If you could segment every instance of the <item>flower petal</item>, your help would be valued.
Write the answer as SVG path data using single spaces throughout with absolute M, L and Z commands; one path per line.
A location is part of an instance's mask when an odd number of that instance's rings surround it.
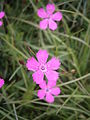
M 48 16 L 48 15 L 44 9 L 43 8 L 39 8 L 41 9 L 38 9 L 37 14 L 40 18 L 47 18 Z
M 56 22 L 55 22 L 51 19 L 49 19 L 49 28 L 52 30 L 56 30 L 57 29 L 57 25 Z
M 39 83 L 39 87 L 43 89 L 47 88 L 46 87 L 46 81 L 44 80 L 40 85 Z
M 44 99 L 45 94 L 45 90 L 38 90 L 37 96 L 41 99 Z
M 53 103 L 54 101 L 54 97 L 49 93 L 47 93 L 46 96 L 46 101 L 50 103 Z
M 52 15 L 52 19 L 55 21 L 60 21 L 62 18 L 62 13 L 60 12 L 56 12 L 56 13 Z
M 0 26 L 2 26 L 3 22 L 1 20 L 0 22 Z
M 47 69 L 56 70 L 59 68 L 61 63 L 60 63 L 59 59 L 58 59 L 55 57 L 52 58 L 52 59 L 48 61 L 46 65 L 47 67 Z
M 52 88 L 50 93 L 56 96 L 60 94 L 61 91 L 59 87 L 54 87 L 56 88 Z
M 51 90 L 51 88 L 56 86 L 56 81 L 48 81 L 47 88 L 50 88 Z
M 34 57 L 32 57 L 28 59 L 26 65 L 26 66 L 28 69 L 29 70 L 33 71 L 37 71 L 39 67 L 39 64 Z
M 53 4 L 47 4 L 46 8 L 48 15 L 51 15 L 55 10 L 55 5 Z
M 45 74 L 49 82 L 50 81 L 56 82 L 58 78 L 59 74 L 58 76 L 58 72 L 52 70 L 48 70 Z
M 34 81 L 37 83 L 35 84 L 41 84 L 43 82 L 43 78 L 44 76 L 43 72 L 42 72 L 39 70 L 35 72 L 35 74 L 34 72 L 32 76 Z
M 48 25 L 48 19 L 43 19 L 45 20 L 40 21 L 40 28 L 44 30 L 47 29 Z
M 39 50 L 36 55 L 37 59 L 38 59 L 39 63 L 44 64 L 47 62 L 48 56 L 48 52 L 45 50 Z
M 5 16 L 5 12 L 1 11 L 3 12 L 0 12 L 0 19 L 1 19 Z
M 0 78 L 0 89 L 4 84 L 4 80 Z

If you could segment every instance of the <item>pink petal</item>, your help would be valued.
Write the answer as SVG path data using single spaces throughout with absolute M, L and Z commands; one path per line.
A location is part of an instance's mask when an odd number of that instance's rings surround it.
M 51 19 L 49 19 L 49 28 L 52 30 L 56 30 L 57 29 L 57 25 L 56 22 L 55 22 Z
M 47 93 L 46 96 L 46 101 L 50 103 L 53 103 L 54 101 L 54 97 L 49 93 Z
M 0 11 L 0 19 L 2 19 L 5 15 L 6 14 L 2 11 L 1 13 Z
M 48 81 L 47 88 L 50 88 L 51 90 L 51 88 L 56 86 L 56 81 Z
M 43 19 L 45 20 L 40 21 L 40 28 L 44 30 L 48 27 L 48 19 Z
M 4 80 L 0 78 L 0 89 L 4 84 Z
M 43 89 L 47 88 L 46 87 L 46 81 L 43 81 L 40 85 L 39 83 L 39 87 Z
M 60 12 L 56 12 L 56 13 L 52 15 L 52 19 L 55 21 L 60 21 L 62 18 L 62 13 Z
M 38 90 L 37 96 L 41 99 L 44 99 L 45 94 L 45 90 Z
M 56 82 L 58 78 L 59 74 L 58 76 L 58 72 L 52 70 L 48 70 L 45 74 L 48 80 L 51 81 Z
M 60 67 L 60 63 L 59 59 L 58 59 L 55 57 L 52 58 L 52 59 L 48 61 L 46 65 L 47 65 L 47 68 L 52 70 L 56 70 Z
M 47 18 L 48 16 L 48 15 L 43 8 L 39 8 L 41 9 L 38 9 L 37 14 L 40 18 Z
M 39 67 L 39 64 L 34 57 L 32 57 L 28 59 L 26 65 L 26 66 L 28 69 L 29 70 L 33 71 L 37 71 Z
M 56 96 L 60 94 L 61 91 L 59 87 L 54 87 L 56 88 L 52 88 L 50 93 Z
M 3 22 L 1 20 L 0 22 L 0 26 L 2 26 Z
M 37 59 L 38 59 L 39 63 L 45 64 L 47 62 L 48 56 L 48 52 L 45 50 L 39 50 L 36 55 Z
M 35 74 L 34 72 L 32 76 L 34 81 L 37 83 L 35 84 L 41 84 L 43 82 L 43 78 L 44 76 L 43 72 L 42 72 L 39 70 L 35 72 Z
M 51 15 L 55 10 L 55 5 L 53 4 L 48 4 L 46 7 L 46 8 L 48 15 Z

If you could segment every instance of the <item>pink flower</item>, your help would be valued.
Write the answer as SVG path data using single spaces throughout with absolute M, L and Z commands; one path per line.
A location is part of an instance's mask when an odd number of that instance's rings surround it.
M 0 19 L 2 19 L 5 15 L 5 14 L 2 10 L 0 13 Z M 0 22 L 0 26 L 2 26 L 3 22 L 1 20 Z
M 48 82 L 47 86 L 45 81 L 43 81 L 43 83 L 39 85 L 41 89 L 37 91 L 39 92 L 37 94 L 40 99 L 44 99 L 45 98 L 47 102 L 52 103 L 54 102 L 54 97 L 55 96 L 58 96 L 59 95 L 61 91 L 59 87 L 56 87 L 56 83 L 52 82 Z M 53 96 L 53 95 L 54 95 L 54 96 Z
M 37 60 L 33 57 L 32 57 L 27 60 L 26 67 L 29 68 L 27 69 L 32 71 L 35 72 L 32 76 L 33 76 L 33 80 L 38 84 L 42 83 L 43 81 L 44 75 L 46 75 L 46 76 L 49 81 L 53 80 L 52 81 L 56 82 L 58 78 L 58 72 L 54 71 L 58 69 L 60 65 L 60 61 L 56 58 L 54 57 L 50 60 L 47 62 L 48 56 L 48 52 L 45 50 L 39 50 L 36 55 L 37 59 Z
M 38 9 L 37 14 L 37 15 L 44 20 L 40 21 L 40 28 L 44 30 L 47 29 L 48 25 L 49 27 L 49 29 L 54 30 L 58 29 L 57 28 L 57 25 L 55 21 L 60 21 L 62 18 L 62 13 L 61 12 L 57 12 L 53 14 L 53 13 L 55 10 L 55 5 L 53 4 L 47 4 L 46 8 L 46 12 L 43 8 Z
M 0 89 L 4 84 L 4 80 L 0 78 Z

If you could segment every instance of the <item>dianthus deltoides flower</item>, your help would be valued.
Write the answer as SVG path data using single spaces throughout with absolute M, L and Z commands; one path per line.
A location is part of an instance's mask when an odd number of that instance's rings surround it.
M 0 18 L 1 20 L 5 15 L 5 14 L 2 10 L 0 13 Z M 0 26 L 2 26 L 3 23 L 0 19 Z
M 61 91 L 59 87 L 56 87 L 56 83 L 54 82 L 49 81 L 46 85 L 46 81 L 42 81 L 44 82 L 42 83 L 38 86 L 42 89 L 38 90 L 38 93 L 37 94 L 40 99 L 44 99 L 44 97 L 46 101 L 50 103 L 53 103 L 54 101 L 54 96 L 58 96 L 59 95 Z
M 55 30 L 57 29 L 57 25 L 55 21 L 60 21 L 62 18 L 62 13 L 60 12 L 53 13 L 55 10 L 55 5 L 53 4 L 47 4 L 46 8 L 46 12 L 43 8 L 38 9 L 37 14 L 37 15 L 44 20 L 40 21 L 40 28 L 44 30 L 47 29 L 48 26 L 50 28 L 48 29 Z
M 4 80 L 0 78 L 0 89 L 4 84 Z
M 54 82 L 52 81 L 56 82 L 58 78 L 58 72 L 54 71 L 57 70 L 59 68 L 60 64 L 59 58 L 58 60 L 56 57 L 52 57 L 52 59 L 47 62 L 48 56 L 48 52 L 45 50 L 39 50 L 36 55 L 37 60 L 33 57 L 29 58 L 27 61 L 26 66 L 28 69 L 29 70 L 33 71 L 34 72 L 32 76 L 33 76 L 34 83 L 35 82 L 38 84 L 42 83 L 44 78 L 44 76 L 45 74 L 48 80 L 49 81 L 50 81 Z

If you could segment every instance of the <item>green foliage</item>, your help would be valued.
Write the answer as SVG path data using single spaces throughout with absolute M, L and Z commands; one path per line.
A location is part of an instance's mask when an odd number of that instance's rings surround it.
M 41 7 L 45 7 L 49 0 L 43 1 L 45 0 L 38 0 L 38 3 L 36 3 L 36 0 L 18 0 L 14 1 L 6 0 L 1 0 L 4 1 L 0 5 L 0 10 L 4 9 L 6 15 L 3 21 L 4 25 L 0 29 L 0 74 L 5 80 L 5 84 L 1 90 L 0 88 L 0 120 L 41 120 L 90 120 L 90 61 L 90 13 L 89 15 L 90 1 L 88 0 L 53 0 L 56 6 L 56 11 L 60 10 L 63 14 L 63 20 L 58 24 L 58 28 L 56 31 L 52 31 L 48 30 L 44 31 L 40 30 L 38 25 L 40 20 L 37 15 L 37 9 Z M 35 56 L 35 53 L 40 49 L 45 49 L 49 51 L 50 57 L 57 56 L 61 61 L 61 66 L 59 71 L 60 77 L 57 84 L 61 89 L 61 94 L 55 98 L 55 102 L 53 104 L 49 104 L 44 101 L 37 98 L 37 94 L 38 87 L 33 83 L 32 76 L 32 72 L 27 71 L 25 64 L 27 59 L 32 56 Z M 20 64 L 21 60 L 24 64 Z M 52 2 L 52 0 L 49 1 Z

